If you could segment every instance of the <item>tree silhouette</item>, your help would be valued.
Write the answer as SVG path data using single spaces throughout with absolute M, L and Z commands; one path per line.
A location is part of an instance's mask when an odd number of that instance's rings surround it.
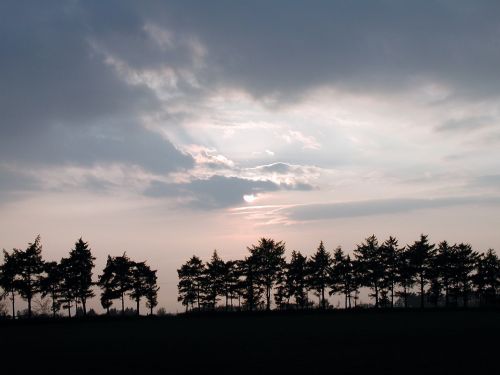
M 408 247 L 410 258 L 410 263 L 414 274 L 418 281 L 420 288 L 420 308 L 424 307 L 425 286 L 430 276 L 430 272 L 432 268 L 432 260 L 436 252 L 434 249 L 435 245 L 429 243 L 428 236 L 422 234 L 419 240 L 414 242 L 413 244 Z
M 103 274 L 99 276 L 98 284 L 103 288 L 103 292 L 106 296 L 106 300 L 121 299 L 121 311 L 123 316 L 125 311 L 124 302 L 125 296 L 132 288 L 132 263 L 125 253 L 121 256 L 112 257 L 108 256 L 108 260 L 106 266 L 103 271 Z
M 333 257 L 333 264 L 331 268 L 331 282 L 330 286 L 331 288 L 330 295 L 337 293 L 342 293 L 344 296 L 344 305 L 346 309 L 351 307 L 351 301 L 354 284 L 353 266 L 349 255 L 345 255 L 340 245 L 335 251 Z
M 40 290 L 40 279 L 44 269 L 44 265 L 41 254 L 42 249 L 40 236 L 38 235 L 33 243 L 29 243 L 27 249 L 24 251 L 17 251 L 15 255 L 17 259 L 16 263 L 18 267 L 17 274 L 19 277 L 16 281 L 16 288 L 19 293 L 28 303 L 28 317 L 31 318 L 32 314 L 32 299 Z
M 225 305 L 227 310 L 229 307 L 233 308 L 233 300 L 238 298 L 239 282 L 239 274 L 237 266 L 237 262 L 229 260 L 225 262 L 224 266 L 223 279 L 223 291 L 225 299 Z
M 240 286 L 240 293 L 244 300 L 245 307 L 249 310 L 252 311 L 259 307 L 264 290 L 262 284 L 259 279 L 259 265 L 255 257 L 250 256 L 239 262 L 238 266 L 242 279 Z
M 3 263 L 0 267 L 0 286 L 3 290 L 2 297 L 9 295 L 11 300 L 12 314 L 12 318 L 15 319 L 15 306 L 16 280 L 16 276 L 19 268 L 18 263 L 18 255 L 19 251 L 15 249 L 10 255 L 7 251 L 3 250 Z
M 375 307 L 380 307 L 379 298 L 380 287 L 383 286 L 384 276 L 384 267 L 381 256 L 378 241 L 375 235 L 366 238 L 362 244 L 358 245 L 354 252 L 355 255 L 358 262 L 358 271 L 360 272 L 359 276 L 362 281 L 363 285 L 368 287 L 373 290 L 372 296 L 375 298 Z
M 140 316 L 140 301 L 143 297 L 147 299 L 149 307 L 152 315 L 152 308 L 157 305 L 156 296 L 158 289 L 156 285 L 156 271 L 152 271 L 148 265 L 144 262 L 130 262 L 130 290 L 129 295 L 136 303 L 136 314 Z
M 451 281 L 452 283 L 454 268 L 453 263 L 455 249 L 454 245 L 449 245 L 447 241 L 443 241 L 438 244 L 435 256 L 431 261 L 432 265 L 431 270 L 431 275 L 432 279 L 431 284 L 431 289 L 434 289 L 434 299 L 436 296 L 437 289 L 436 285 L 439 281 L 440 285 L 439 292 L 444 291 L 445 302 L 445 306 L 449 306 L 450 302 L 450 296 L 452 288 Z
M 91 289 L 93 284 L 92 279 L 92 271 L 94 264 L 95 257 L 93 257 L 87 242 L 84 242 L 81 237 L 75 244 L 74 248 L 70 251 L 68 260 L 72 282 L 72 288 L 74 293 L 74 297 L 82 303 L 83 313 L 85 316 L 87 312 L 86 304 L 87 306 L 87 299 L 95 296 L 95 293 Z
M 489 249 L 485 254 L 481 254 L 477 262 L 477 272 L 473 277 L 473 282 L 477 289 L 477 291 L 481 304 L 494 304 L 497 293 L 497 291 L 500 287 L 500 260 L 493 249 Z
M 308 283 L 310 289 L 315 291 L 315 293 L 319 298 L 319 307 L 325 310 L 326 306 L 325 292 L 330 281 L 330 268 L 332 264 L 332 256 L 325 250 L 323 241 L 321 241 L 315 253 L 311 257 L 308 266 L 308 272 L 309 278 Z
M 204 304 L 208 306 L 213 309 L 215 309 L 218 299 L 218 297 L 224 294 L 224 286 L 225 264 L 223 260 L 219 257 L 215 249 L 210 261 L 205 265 L 204 271 L 203 284 L 203 288 Z
M 252 265 L 255 265 L 256 269 L 255 269 L 258 282 L 264 289 L 266 301 L 266 310 L 270 310 L 271 306 L 271 292 L 276 282 L 281 276 L 285 262 L 284 258 L 285 244 L 281 241 L 276 242 L 272 239 L 264 238 L 260 238 L 258 245 L 253 245 L 248 248 L 250 255 Z
M 177 270 L 179 280 L 178 287 L 179 295 L 178 299 L 186 308 L 186 312 L 189 308 L 189 304 L 193 308 L 194 303 L 197 302 L 198 309 L 200 308 L 203 288 L 204 268 L 205 268 L 203 263 L 198 257 L 193 255 L 181 268 Z
M 294 297 L 296 304 L 302 309 L 308 306 L 308 295 L 307 291 L 308 275 L 308 264 L 307 257 L 303 256 L 300 252 L 296 251 L 292 251 L 291 260 L 287 267 L 287 271 L 290 288 L 288 294 Z
M 392 309 L 394 305 L 395 287 L 397 282 L 398 276 L 397 272 L 398 270 L 398 264 L 397 259 L 399 250 L 398 246 L 398 240 L 394 237 L 390 236 L 380 247 L 380 254 L 382 265 L 384 269 L 383 275 L 382 286 L 383 290 L 388 289 L 390 296 L 390 305 Z
M 400 286 L 403 289 L 394 293 L 401 298 L 403 298 L 404 307 L 407 308 L 408 306 L 408 300 L 409 294 L 415 282 L 415 278 L 413 268 L 411 264 L 410 253 L 407 247 L 403 247 L 398 250 L 396 258 L 397 265 L 396 270 L 396 276 L 397 282 Z
M 158 304 L 157 298 L 158 292 L 160 288 L 157 285 L 157 270 L 148 269 L 146 274 L 145 287 L 145 291 L 146 305 L 150 310 L 150 315 L 153 315 L 153 310 Z
M 75 277 L 73 264 L 69 258 L 62 258 L 59 264 L 60 272 L 62 276 L 60 287 L 60 296 L 62 304 L 62 309 L 67 309 L 68 317 L 71 317 L 71 309 L 74 301 L 76 297 L 76 288 L 77 282 Z
M 51 309 L 53 317 L 55 317 L 60 308 L 61 304 L 61 286 L 63 279 L 63 274 L 60 266 L 57 262 L 51 261 L 53 262 L 45 262 L 44 266 L 45 276 L 41 280 L 41 290 L 43 298 L 50 294 L 50 296 L 52 303 Z
M 476 264 L 479 258 L 479 254 L 473 250 L 470 244 L 460 243 L 455 248 L 455 282 L 459 289 L 459 292 L 462 297 L 464 307 L 467 307 L 471 291 L 473 278 L 473 273 L 476 267 Z

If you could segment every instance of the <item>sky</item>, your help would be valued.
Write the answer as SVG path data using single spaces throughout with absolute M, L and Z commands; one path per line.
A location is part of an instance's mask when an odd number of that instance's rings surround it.
M 500 247 L 500 3 L 496 1 L 272 1 L 13 1 L 0 3 L 0 249 L 24 248 L 40 233 L 45 259 L 57 260 L 66 255 L 80 236 L 88 242 L 97 260 L 94 278 L 101 272 L 107 256 L 125 253 L 135 260 L 145 260 L 159 272 L 159 305 L 172 312 L 183 310 L 176 300 L 177 268 L 195 253 L 207 261 L 215 248 L 223 259 L 239 259 L 263 236 L 285 241 L 288 255 L 293 249 L 311 255 L 322 239 L 329 251 L 340 245 L 348 252 L 372 233 L 382 240 L 394 234 L 402 245 L 416 240 L 421 233 L 429 234 L 431 241 L 469 242 L 478 252 Z

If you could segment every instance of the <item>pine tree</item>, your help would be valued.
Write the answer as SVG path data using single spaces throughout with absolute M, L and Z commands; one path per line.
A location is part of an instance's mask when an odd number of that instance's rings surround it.
M 17 273 L 19 269 L 18 260 L 18 255 L 20 251 L 15 248 L 10 255 L 7 251 L 3 250 L 3 263 L 0 267 L 0 287 L 2 288 L 4 297 L 10 295 L 12 311 L 12 318 L 15 319 L 15 302 L 16 286 L 17 282 L 16 279 Z
M 157 297 L 159 288 L 157 285 L 157 270 L 148 269 L 147 276 L 146 274 L 145 291 L 146 305 L 150 310 L 150 315 L 153 315 L 153 310 L 158 304 Z
M 224 295 L 224 286 L 225 264 L 223 260 L 219 257 L 216 250 L 214 250 L 211 260 L 205 265 L 203 283 L 203 289 L 204 303 L 211 308 L 215 309 L 218 299 L 218 297 Z
M 57 262 L 51 261 L 53 262 L 45 262 L 44 268 L 45 276 L 41 280 L 41 287 L 42 297 L 45 297 L 49 295 L 52 301 L 52 305 L 51 308 L 53 317 L 55 317 L 60 308 L 61 304 L 61 286 L 63 278 L 63 275 L 61 271 L 61 268 Z
M 477 289 L 477 292 L 479 296 L 480 304 L 488 305 L 494 303 L 497 295 L 497 292 L 500 287 L 500 260 L 493 249 L 489 249 L 485 254 L 481 254 L 477 263 L 477 273 L 473 277 L 473 282 Z
M 239 275 L 237 271 L 237 262 L 229 260 L 225 262 L 223 281 L 223 291 L 225 298 L 225 303 L 226 309 L 233 308 L 233 300 L 238 298 Z
M 308 262 L 307 258 L 297 251 L 293 251 L 290 262 L 287 268 L 288 277 L 291 288 L 289 292 L 289 295 L 294 297 L 296 305 L 302 309 L 308 306 L 307 280 L 308 276 Z
M 432 265 L 432 260 L 436 253 L 434 244 L 430 244 L 428 240 L 428 236 L 422 234 L 419 240 L 410 245 L 408 249 L 410 256 L 410 263 L 414 274 L 418 281 L 420 288 L 420 308 L 424 307 L 425 286 L 430 278 L 430 272 Z
M 40 292 L 40 281 L 44 268 L 44 264 L 41 253 L 42 249 L 40 236 L 37 236 L 33 243 L 29 243 L 27 249 L 24 251 L 18 251 L 16 254 L 18 269 L 17 273 L 19 277 L 16 281 L 16 288 L 19 293 L 28 303 L 28 317 L 32 317 L 32 300 L 35 295 Z
M 239 271 L 242 277 L 240 287 L 240 292 L 244 302 L 245 307 L 250 311 L 257 309 L 261 305 L 261 301 L 264 290 L 262 284 L 259 279 L 259 265 L 255 257 L 250 256 L 242 260 L 238 263 Z
M 459 286 L 459 290 L 462 297 L 464 307 L 467 307 L 471 291 L 473 278 L 473 273 L 476 268 L 476 265 L 479 258 L 479 254 L 473 250 L 470 244 L 461 243 L 456 246 L 455 254 L 456 260 L 455 276 L 457 285 Z
M 362 244 L 358 245 L 354 252 L 358 265 L 358 271 L 360 272 L 360 276 L 363 285 L 373 290 L 372 296 L 375 298 L 375 307 L 380 307 L 380 289 L 383 285 L 384 277 L 384 268 L 381 257 L 378 241 L 375 235 L 366 238 Z
M 87 312 L 86 305 L 87 299 L 95 296 L 95 293 L 91 289 L 93 285 L 92 278 L 92 271 L 94 264 L 95 257 L 93 257 L 87 242 L 84 242 L 81 237 L 75 244 L 75 247 L 70 252 L 68 260 L 69 260 L 71 271 L 71 275 L 73 279 L 73 285 L 74 297 L 82 303 L 83 313 L 85 316 Z
M 193 255 L 181 268 L 177 270 L 178 276 L 179 277 L 178 290 L 179 295 L 178 299 L 186 308 L 187 312 L 189 308 L 189 304 L 193 308 L 195 302 L 197 302 L 198 309 L 200 309 L 201 305 L 203 286 L 203 280 L 205 268 L 204 264 L 198 257 Z
M 60 285 L 60 297 L 62 304 L 62 309 L 67 309 L 68 317 L 71 317 L 71 309 L 74 301 L 76 297 L 76 287 L 77 283 L 76 278 L 74 272 L 74 268 L 72 263 L 69 258 L 62 258 L 58 266 L 59 268 L 59 273 L 63 276 Z
M 281 241 L 275 242 L 273 239 L 261 238 L 258 244 L 248 248 L 250 253 L 251 263 L 256 266 L 256 275 L 258 282 L 264 289 L 266 301 L 266 310 L 270 310 L 271 304 L 271 292 L 276 282 L 281 276 L 285 262 L 284 258 L 285 244 Z
M 437 290 L 436 283 L 440 282 L 440 290 L 444 291 L 445 306 L 449 306 L 450 302 L 449 299 L 451 294 L 452 288 L 451 284 L 453 275 L 453 269 L 454 267 L 453 262 L 455 249 L 455 245 L 449 245 L 447 241 L 441 241 L 438 245 L 435 257 L 432 263 L 432 267 L 431 276 L 433 280 L 431 283 L 431 289 L 434 289 L 434 299 Z
M 140 302 L 141 298 L 145 296 L 146 292 L 146 279 L 149 268 L 144 262 L 131 262 L 130 270 L 131 276 L 130 274 L 131 279 L 130 288 L 129 294 L 130 298 L 136 302 L 136 313 L 139 317 L 140 313 Z
M 98 284 L 103 290 L 105 297 L 104 301 L 120 298 L 121 302 L 121 310 L 123 315 L 125 311 L 124 302 L 125 296 L 132 288 L 132 270 L 133 262 L 127 257 L 126 252 L 121 256 L 112 257 L 108 256 L 108 260 L 106 266 L 103 271 L 103 274 L 99 276 Z
M 392 309 L 394 305 L 395 288 L 397 281 L 397 257 L 399 249 L 398 248 L 398 240 L 394 237 L 390 236 L 380 247 L 380 252 L 381 262 L 384 269 L 383 274 L 382 289 L 384 290 L 388 289 L 390 298 L 390 305 Z
M 403 247 L 398 250 L 396 258 L 397 265 L 396 270 L 396 278 L 397 282 L 402 289 L 394 294 L 403 299 L 404 307 L 407 308 L 408 306 L 408 298 L 410 291 L 413 286 L 415 282 L 415 278 L 413 269 L 411 264 L 410 253 L 407 247 Z
M 332 259 L 330 254 L 325 250 L 323 242 L 321 241 L 317 249 L 316 253 L 312 255 L 308 265 L 308 285 L 309 289 L 314 290 L 319 299 L 319 308 L 326 309 L 326 302 L 325 293 L 330 281 L 330 268 L 332 264 Z
M 330 294 L 341 293 L 344 295 L 344 306 L 346 309 L 351 307 L 352 294 L 355 288 L 354 287 L 355 281 L 353 273 L 353 265 L 349 255 L 345 255 L 340 245 L 334 252 L 333 263 L 331 270 L 331 290 Z

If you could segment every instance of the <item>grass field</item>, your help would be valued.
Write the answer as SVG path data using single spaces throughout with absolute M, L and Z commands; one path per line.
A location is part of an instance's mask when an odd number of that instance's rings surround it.
M 499 372 L 500 311 L 469 310 L 471 311 L 345 311 L 294 313 L 224 314 L 174 317 L 72 320 L 0 322 L 0 368 L 7 370 L 4 374 L 41 373 L 90 374 L 100 373 L 115 374 L 242 373 L 332 373 L 426 374 L 430 373 L 451 374 L 463 373 L 478 374 L 493 374 Z

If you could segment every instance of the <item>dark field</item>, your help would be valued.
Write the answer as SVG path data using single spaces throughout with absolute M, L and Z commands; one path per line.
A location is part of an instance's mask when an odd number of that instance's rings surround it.
M 0 366 L 3 374 L 43 373 L 90 374 L 100 373 L 113 374 L 237 373 L 373 373 L 426 374 L 430 373 L 453 374 L 459 373 L 478 374 L 499 374 L 499 357 L 500 312 L 471 310 L 467 311 L 342 311 L 281 314 L 277 313 L 246 315 L 227 314 L 134 319 L 130 318 L 81 320 L 0 322 Z

